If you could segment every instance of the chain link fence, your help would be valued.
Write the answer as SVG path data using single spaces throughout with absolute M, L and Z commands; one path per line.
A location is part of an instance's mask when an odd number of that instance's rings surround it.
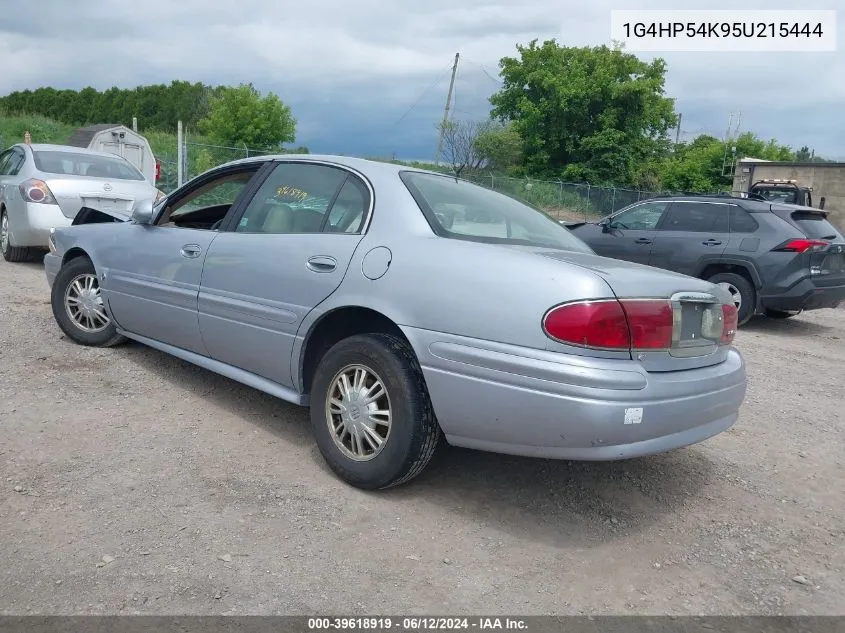
M 596 186 L 584 183 L 572 183 L 500 176 L 492 174 L 468 176 L 466 179 L 499 192 L 515 197 L 543 210 L 554 219 L 572 222 L 597 220 L 629 205 L 662 194 L 657 192 L 602 186 Z
M 229 162 L 241 159 L 271 153 L 269 152 L 246 147 L 230 147 L 207 144 L 185 140 L 183 144 L 183 163 L 182 184 L 210 169 Z M 160 190 L 166 193 L 170 193 L 178 187 L 179 156 L 177 144 L 175 141 L 165 152 L 160 147 L 154 152 L 159 165 L 160 175 L 157 185 Z
M 572 183 L 500 176 L 493 174 L 476 174 L 464 177 L 475 183 L 522 200 L 543 210 L 554 219 L 565 221 L 595 221 L 635 202 L 664 193 L 605 186 L 595 186 L 584 183 Z M 274 153 L 247 147 L 230 147 L 197 142 L 186 139 L 184 143 L 183 161 L 183 183 L 215 167 L 235 160 Z M 161 190 L 168 193 L 176 188 L 178 183 L 178 152 L 171 153 L 156 153 L 160 166 L 160 179 L 158 185 Z

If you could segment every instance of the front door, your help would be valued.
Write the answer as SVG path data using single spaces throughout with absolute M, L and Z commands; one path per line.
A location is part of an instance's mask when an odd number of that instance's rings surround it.
M 598 255 L 644 264 L 648 264 L 657 226 L 668 204 L 667 200 L 640 203 L 621 211 L 607 220 L 604 230 L 598 230 L 590 238 L 589 244 Z
M 278 164 L 229 231 L 221 232 L 208 249 L 198 301 L 200 327 L 205 346 L 212 358 L 291 388 L 291 350 L 300 325 L 310 311 L 334 292 L 341 282 L 362 235 L 361 231 L 370 210 L 371 198 L 368 187 L 358 176 L 336 166 L 292 161 Z
M 154 225 L 127 224 L 113 243 L 103 247 L 101 262 L 101 288 L 115 322 L 126 331 L 199 354 L 207 354 L 198 327 L 197 300 L 203 267 L 209 248 L 220 233 L 212 228 L 217 220 L 222 220 L 242 195 L 247 185 L 262 165 L 256 164 L 236 170 L 220 170 L 189 184 L 169 197 Z

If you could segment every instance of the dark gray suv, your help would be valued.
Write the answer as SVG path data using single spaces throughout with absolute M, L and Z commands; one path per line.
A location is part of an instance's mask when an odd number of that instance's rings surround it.
M 739 323 L 743 324 L 757 313 L 783 319 L 804 310 L 837 306 L 845 297 L 845 238 L 827 219 L 826 212 L 810 207 L 771 203 L 739 197 L 674 196 L 645 200 L 629 206 L 597 223 L 566 224 L 568 228 L 601 255 L 649 265 L 708 280 L 726 287 L 733 294 L 739 313 Z

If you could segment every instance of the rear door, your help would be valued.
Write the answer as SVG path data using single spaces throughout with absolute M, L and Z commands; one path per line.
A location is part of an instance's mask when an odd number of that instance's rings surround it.
M 730 205 L 726 203 L 697 201 L 674 201 L 666 212 L 656 232 L 650 259 L 648 263 L 653 266 L 691 276 L 699 276 L 709 263 L 718 263 L 730 239 Z
M 607 219 L 604 229 L 600 228 L 584 239 L 598 255 L 645 264 L 648 264 L 657 227 L 669 203 L 668 201 L 646 201 L 627 208 Z M 581 233 L 575 232 L 580 237 Z
M 361 176 L 338 166 L 310 161 L 283 161 L 278 163 L 246 207 L 241 217 L 235 217 L 209 247 L 202 276 L 198 303 L 200 327 L 204 344 L 212 358 L 291 387 L 291 357 L 295 337 L 305 316 L 340 285 L 362 234 L 373 200 L 370 188 Z

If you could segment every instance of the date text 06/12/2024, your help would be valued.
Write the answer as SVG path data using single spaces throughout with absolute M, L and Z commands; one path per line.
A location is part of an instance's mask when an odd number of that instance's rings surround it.
M 528 629 L 526 622 L 522 618 L 499 617 L 495 616 L 487 617 L 425 617 L 421 616 L 399 617 L 318 617 L 308 618 L 308 631 L 335 630 L 388 630 L 411 631 L 444 630 L 518 630 L 524 631 Z
M 837 50 L 836 10 L 679 10 L 627 10 L 611 11 L 611 39 L 622 44 L 628 51 L 701 52 L 829 52 Z

